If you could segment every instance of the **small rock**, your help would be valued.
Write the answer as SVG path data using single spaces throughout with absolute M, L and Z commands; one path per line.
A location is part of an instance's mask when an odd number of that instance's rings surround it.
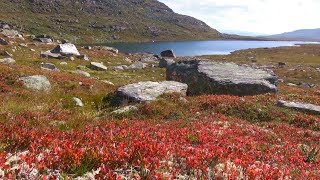
M 8 52 L 9 51 L 0 50 L 0 55 L 3 56 L 12 57 L 13 55 Z
M 292 87 L 296 87 L 299 86 L 293 83 L 288 83 L 287 85 Z
M 31 76 L 23 77 L 19 78 L 20 82 L 21 80 L 25 86 L 29 89 L 39 91 L 50 91 L 51 89 L 51 84 L 47 78 L 45 76 L 41 75 L 33 75 L 35 76 Z
M 278 66 L 282 67 L 286 65 L 286 63 L 284 62 L 280 62 L 279 61 Z
M 76 70 L 75 73 L 81 75 L 85 77 L 90 77 L 91 75 L 87 72 L 79 70 Z
M 91 62 L 89 68 L 94 70 L 101 71 L 106 71 L 108 68 L 101 63 L 95 62 Z
M 131 112 L 136 111 L 139 109 L 135 106 L 126 106 L 124 107 L 111 112 L 111 114 L 113 114 L 117 115 Z
M 76 104 L 76 106 L 81 107 L 85 106 L 84 105 L 82 101 L 78 98 L 77 97 L 73 97 L 73 100 Z
M 0 45 L 9 45 L 9 42 L 2 38 L 0 38 Z
M 41 63 L 41 69 L 53 71 L 59 71 L 59 70 L 54 64 L 50 63 Z
M 73 55 L 80 56 L 80 54 L 75 45 L 70 43 L 65 43 L 67 44 L 60 44 L 54 48 L 54 49 L 49 52 L 54 53 L 61 53 L 59 54 L 64 55 L 68 56 Z
M 35 38 L 34 40 L 38 41 L 42 43 L 53 43 L 53 40 L 49 38 Z
M 114 83 L 111 82 L 106 80 L 101 81 L 109 85 L 114 86 Z
M 165 50 L 167 51 L 162 51 L 160 55 L 163 57 L 168 57 L 175 58 L 176 57 L 173 51 L 174 50 Z
M 104 50 L 112 52 L 116 54 L 120 53 L 119 52 L 119 50 L 115 48 L 111 47 L 104 46 L 100 47 L 98 46 L 97 48 L 100 50 Z
M 71 56 L 72 57 L 69 57 L 70 62 L 71 61 L 75 61 L 75 58 Z
M 129 68 L 127 69 L 143 69 L 147 67 L 147 64 L 145 63 L 140 62 L 136 62 L 131 65 L 127 67 Z
M 27 44 L 21 43 L 18 45 L 21 47 L 27 47 Z
M 35 52 L 35 50 L 34 49 L 30 49 L 30 51 Z
M 69 63 L 65 62 L 60 62 L 60 65 L 67 65 Z
M 89 61 L 89 59 L 88 55 L 81 55 L 79 56 L 78 57 L 78 58 L 86 61 Z
M 12 64 L 16 62 L 14 59 L 10 58 L 3 58 L 5 59 L 0 59 L 0 63 L 8 64 Z
M 91 46 L 85 46 L 82 48 L 89 50 L 93 49 L 92 48 Z
M 8 29 L 4 29 L 4 31 L 3 29 L 1 33 L 5 36 L 12 38 L 17 37 L 19 34 L 19 32 L 15 30 Z
M 277 105 L 282 107 L 286 107 L 298 110 L 299 111 L 307 112 L 309 113 L 316 114 L 320 114 L 320 106 L 319 106 L 312 104 L 301 103 L 291 102 L 284 101 L 280 100 L 281 101 L 278 101 Z

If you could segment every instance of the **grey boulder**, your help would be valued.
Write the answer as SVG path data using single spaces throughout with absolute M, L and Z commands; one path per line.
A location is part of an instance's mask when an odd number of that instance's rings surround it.
M 45 58 L 50 58 L 61 59 L 65 58 L 65 57 L 58 53 L 53 53 L 50 51 L 44 51 L 46 52 L 41 52 L 40 55 L 40 57 Z
M 232 63 L 225 63 L 206 60 L 188 60 L 175 63 L 167 67 L 167 80 L 171 80 L 185 83 L 189 85 L 188 92 L 189 95 L 214 94 L 223 94 L 243 96 L 251 95 L 255 95 L 267 93 L 277 93 L 277 88 L 278 78 L 273 73 L 273 72 L 248 66 L 243 66 Z
M 37 91 L 50 91 L 51 89 L 51 84 L 47 78 L 45 76 L 41 75 L 35 75 L 33 76 L 22 77 L 18 79 L 21 81 L 22 81 L 26 88 Z
M 290 108 L 295 109 L 299 111 L 307 112 L 309 113 L 316 114 L 320 114 L 320 106 L 314 105 L 315 104 L 310 104 L 294 102 L 289 102 L 280 100 L 277 104 L 278 104 L 278 106 Z
M 81 70 L 77 70 L 73 72 L 75 73 L 82 76 L 86 77 L 90 77 L 91 75 L 87 72 Z
M 128 69 L 143 69 L 147 67 L 147 64 L 142 62 L 136 62 L 134 63 L 129 66 L 128 65 Z
M 63 55 L 69 56 L 71 55 L 80 56 L 80 54 L 75 45 L 70 43 L 66 43 L 64 44 L 60 44 L 57 46 L 52 50 L 51 49 L 51 53 L 57 53 Z
M 163 94 L 168 93 L 178 93 L 184 96 L 185 96 L 188 88 L 187 84 L 172 81 L 154 82 L 149 81 L 145 82 L 140 82 L 132 84 L 127 85 L 119 88 L 117 92 L 120 101 L 119 104 L 136 103 L 152 101 L 153 101 Z

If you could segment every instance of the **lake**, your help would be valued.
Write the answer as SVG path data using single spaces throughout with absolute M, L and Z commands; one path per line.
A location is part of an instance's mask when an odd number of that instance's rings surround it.
M 267 48 L 285 46 L 293 46 L 296 44 L 306 44 L 306 42 L 290 41 L 238 41 L 222 40 L 217 41 L 192 41 L 170 42 L 158 42 L 136 43 L 118 43 L 106 44 L 106 45 L 114 47 L 118 49 L 122 52 L 129 53 L 146 52 L 156 54 L 160 54 L 162 51 L 170 49 L 174 50 L 176 56 L 192 56 L 211 55 L 224 54 L 228 54 L 234 51 L 252 48 Z

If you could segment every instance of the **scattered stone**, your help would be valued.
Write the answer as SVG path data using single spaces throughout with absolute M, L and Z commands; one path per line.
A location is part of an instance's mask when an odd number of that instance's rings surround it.
M 70 41 L 66 39 L 62 39 L 64 40 L 61 40 L 62 44 L 70 43 Z
M 89 61 L 89 56 L 87 55 L 81 55 L 79 56 L 78 57 L 78 58 L 86 61 Z
M 159 67 L 161 68 L 165 68 L 173 64 L 174 63 L 176 62 L 172 59 L 169 59 L 161 58 L 159 62 Z
M 54 64 L 50 63 L 41 63 L 41 69 L 53 71 L 59 71 L 59 70 Z
M 19 32 L 15 30 L 7 29 L 3 29 L 1 33 L 5 36 L 8 37 L 12 38 L 11 37 L 13 38 L 18 36 L 19 34 Z
M 124 107 L 111 112 L 111 114 L 113 114 L 118 115 L 127 113 L 135 111 L 138 111 L 138 107 L 134 106 L 126 106 Z
M 76 72 L 74 73 L 81 75 L 85 77 L 91 77 L 91 75 L 87 72 L 79 70 L 77 70 L 73 72 Z
M 0 59 L 0 63 L 9 64 L 14 64 L 16 61 L 14 59 L 10 58 L 3 58 L 5 59 Z
M 75 61 L 75 58 L 71 56 L 72 57 L 69 57 L 70 62 L 71 61 Z
M 172 81 L 154 82 L 149 81 L 145 82 L 141 82 L 127 85 L 119 88 L 117 92 L 117 94 L 120 100 L 119 104 L 135 103 L 153 101 L 157 99 L 160 95 L 167 93 L 179 93 L 184 96 L 185 96 L 187 91 L 188 86 L 189 85 L 181 83 Z
M 22 47 L 27 47 L 27 44 L 23 43 L 20 43 L 19 46 Z
M 118 54 L 119 52 L 119 50 L 115 48 L 111 47 L 103 46 L 97 46 L 96 48 L 100 50 L 104 50 L 109 51 L 113 53 Z
M 102 82 L 112 86 L 114 86 L 114 83 L 111 82 L 106 80 L 103 80 Z
M 290 108 L 295 109 L 299 111 L 307 112 L 309 113 L 316 114 L 320 114 L 320 106 L 319 106 L 312 104 L 301 103 L 293 102 L 289 102 L 280 100 L 277 104 L 278 104 L 278 106 Z
M 35 52 L 35 50 L 34 49 L 30 49 L 30 51 Z
M 0 38 L 0 45 L 9 45 L 9 42 L 4 39 L 5 38 Z
M 108 68 L 101 63 L 95 62 L 91 62 L 89 68 L 94 70 L 101 71 L 106 71 Z
M 65 43 L 67 44 L 60 44 L 54 48 L 54 49 L 49 52 L 53 53 L 57 53 L 59 54 L 68 56 L 73 55 L 80 56 L 80 54 L 75 45 L 70 43 Z
M 127 67 L 129 68 L 127 69 L 143 69 L 147 67 L 147 64 L 145 63 L 140 62 L 136 62 L 131 65 Z
M 67 65 L 69 63 L 65 62 L 60 62 L 60 65 Z
M 53 40 L 49 38 L 36 38 L 33 40 L 43 43 L 48 43 L 46 44 L 53 43 Z
M 156 57 L 152 54 L 144 54 L 140 59 L 141 62 L 148 63 L 157 63 L 158 62 L 158 58 Z
M 61 59 L 66 58 L 60 54 L 56 53 L 52 53 L 51 51 L 44 51 L 46 52 L 41 52 L 40 55 L 40 57 L 45 58 L 50 58 Z
M 124 60 L 129 63 L 132 63 L 132 60 L 127 57 L 124 59 Z
M 243 96 L 250 95 L 254 95 L 268 93 L 277 93 L 277 88 L 278 78 L 270 71 L 249 67 L 245 66 L 241 66 L 233 63 L 225 63 L 206 60 L 185 60 L 171 65 L 167 67 L 167 80 L 179 81 L 185 83 L 189 85 L 188 92 L 189 95 L 212 94 L 226 94 Z
M 296 87 L 299 86 L 293 83 L 288 83 L 287 85 L 292 87 Z
M 301 81 L 298 85 L 304 88 L 313 88 L 317 86 L 315 84 L 307 83 L 301 83 Z
M 126 69 L 122 66 L 112 66 L 114 67 L 109 67 L 109 69 L 117 71 L 120 71 Z
M 26 87 L 26 88 L 37 91 L 50 91 L 51 89 L 51 84 L 47 78 L 45 76 L 41 75 L 35 75 L 33 76 L 21 77 L 19 80 L 23 82 L 23 83 Z
M 165 50 L 167 51 L 162 51 L 160 55 L 163 57 L 167 57 L 174 58 L 176 57 L 173 51 L 174 50 Z
M 73 97 L 73 100 L 76 104 L 76 106 L 81 107 L 85 106 L 84 105 L 82 101 L 78 98 L 77 97 Z
M 93 49 L 92 48 L 91 46 L 85 46 L 82 48 L 89 50 Z

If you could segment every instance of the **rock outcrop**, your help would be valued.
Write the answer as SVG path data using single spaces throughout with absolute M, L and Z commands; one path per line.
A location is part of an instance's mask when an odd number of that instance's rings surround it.
M 246 66 L 242 66 L 232 63 L 225 63 L 206 60 L 189 60 L 175 63 L 167 67 L 167 80 L 182 82 L 188 84 L 188 95 L 215 94 L 224 94 L 244 96 L 249 95 L 255 95 L 267 93 L 277 93 L 277 84 L 278 78 L 271 72 L 262 69 L 254 68 Z
M 186 84 L 172 81 L 154 82 L 148 81 L 146 82 L 141 82 L 127 85 L 119 88 L 117 92 L 117 96 L 119 97 L 119 104 L 136 103 L 152 101 L 156 100 L 160 95 L 167 93 L 178 93 L 184 96 L 185 96 L 187 91 L 188 85 Z
M 172 59 L 170 59 L 162 58 L 161 60 L 160 58 L 159 65 L 160 68 L 165 68 L 173 64 L 174 63 L 176 62 Z

